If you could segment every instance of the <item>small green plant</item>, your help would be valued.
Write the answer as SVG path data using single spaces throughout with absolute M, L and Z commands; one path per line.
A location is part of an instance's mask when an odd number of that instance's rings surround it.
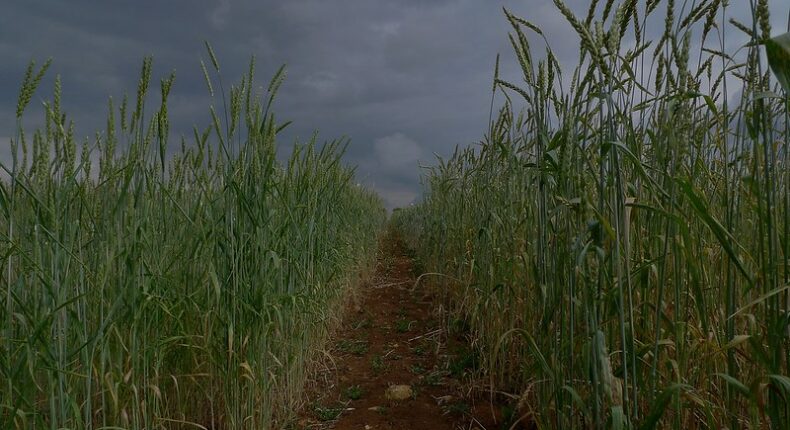
M 350 400 L 358 400 L 363 396 L 363 392 L 362 388 L 358 385 L 353 385 L 355 386 L 350 386 L 345 389 L 344 393 L 346 397 Z
M 368 341 L 363 339 L 344 339 L 338 343 L 338 349 L 344 352 L 352 354 L 359 356 L 364 355 L 368 351 L 369 345 Z
M 448 370 L 453 377 L 459 377 L 470 371 L 476 370 L 479 362 L 477 354 L 472 349 L 459 349 L 451 358 L 448 363 Z
M 395 328 L 396 332 L 401 333 L 405 333 L 409 331 L 412 322 L 406 319 L 399 319 L 396 321 Z
M 421 384 L 426 385 L 433 386 L 440 385 L 443 378 L 446 376 L 447 372 L 439 370 L 434 370 L 427 374 L 423 376 L 420 380 Z
M 454 334 L 458 335 L 462 335 L 466 334 L 470 331 L 470 327 L 468 319 L 463 318 L 455 318 L 451 320 L 449 327 L 449 331 Z
M 456 414 L 465 415 L 471 413 L 471 408 L 469 404 L 465 402 L 453 402 L 446 407 L 447 412 L 452 414 Z
M 339 406 L 331 407 L 316 405 L 314 408 L 314 413 L 316 417 L 319 421 L 326 422 L 337 420 L 343 412 L 344 408 Z
M 374 373 L 375 374 L 379 374 L 385 370 L 386 366 L 383 358 L 379 355 L 375 355 L 375 356 L 371 358 L 371 368 Z

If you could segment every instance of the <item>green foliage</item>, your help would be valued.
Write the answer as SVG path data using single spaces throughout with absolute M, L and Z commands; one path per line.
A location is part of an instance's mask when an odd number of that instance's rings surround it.
M 345 395 L 348 399 L 353 400 L 358 400 L 362 397 L 364 393 L 361 387 L 357 385 L 353 386 L 351 386 L 347 387 L 345 391 Z
M 786 92 L 790 92 L 790 32 L 767 40 L 766 39 L 765 44 L 768 62 L 774 74 Z
M 291 416 L 300 397 L 311 357 L 327 340 L 328 321 L 335 319 L 346 294 L 374 264 L 372 258 L 385 213 L 377 196 L 353 182 L 353 170 L 340 162 L 347 141 L 299 144 L 283 164 L 275 156 L 277 134 L 284 127 L 269 110 L 285 71 L 281 68 L 261 101 L 253 83 L 254 64 L 221 104 L 230 108 L 206 127 L 195 127 L 193 143 L 182 142 L 180 153 L 169 144 L 167 97 L 177 84 L 171 74 L 161 81 L 162 104 L 152 109 L 147 101 L 153 74 L 152 59 L 144 59 L 133 111 L 125 96 L 118 112 L 111 101 L 106 130 L 83 146 L 82 157 L 77 157 L 74 127 L 60 110 L 60 81 L 56 80 L 54 101 L 46 104 L 45 129 L 23 134 L 21 115 L 50 62 L 35 73 L 32 63 L 23 83 L 17 110 L 21 125 L 13 142 L 14 165 L 1 167 L 12 180 L 0 182 L 0 241 L 2 252 L 0 355 L 0 428 L 144 429 L 211 428 L 255 429 L 277 428 Z M 221 90 L 222 82 L 216 57 L 209 47 L 209 55 Z M 28 159 L 24 140 L 26 135 L 35 137 Z M 213 92 L 208 71 L 203 67 L 209 90 Z
M 338 345 L 339 350 L 341 351 L 359 356 L 363 355 L 367 352 L 369 348 L 369 342 L 363 339 L 347 340 L 347 339 L 341 341 Z
M 396 332 L 401 333 L 405 333 L 409 331 L 411 323 L 412 322 L 407 319 L 401 318 L 396 321 L 395 328 Z
M 451 375 L 456 378 L 460 378 L 467 372 L 476 370 L 479 362 L 476 351 L 466 349 L 462 349 L 456 352 L 449 361 L 448 365 L 448 369 Z
M 787 90 L 790 35 L 772 38 L 767 1 L 756 1 L 751 26 L 732 19 L 727 2 L 648 1 L 645 8 L 633 1 L 590 2 L 586 20 L 560 0 L 553 1 L 579 40 L 580 54 L 575 68 L 560 67 L 545 35 L 535 24 L 505 12 L 522 81 L 501 78 L 498 62 L 494 80 L 496 96 L 505 99 L 478 147 L 459 149 L 426 172 L 423 203 L 394 212 L 391 222 L 432 276 L 424 279 L 447 291 L 453 312 L 448 321 L 466 321 L 481 367 L 497 390 L 524 394 L 517 415 L 528 415 L 537 428 L 697 428 L 702 421 L 710 428 L 789 427 L 790 343 L 787 336 L 790 271 L 790 139 L 786 98 L 775 95 L 780 84 Z M 745 49 L 728 51 L 733 27 L 753 39 Z M 777 81 L 771 80 L 760 51 L 763 42 Z M 531 45 L 536 40 L 547 46 L 543 59 Z
M 371 368 L 374 374 L 379 374 L 383 372 L 386 368 L 387 367 L 381 355 L 376 355 L 371 358 Z
M 315 415 L 318 420 L 324 422 L 333 421 L 339 418 L 343 411 L 343 407 L 328 407 L 317 405 L 314 409 Z

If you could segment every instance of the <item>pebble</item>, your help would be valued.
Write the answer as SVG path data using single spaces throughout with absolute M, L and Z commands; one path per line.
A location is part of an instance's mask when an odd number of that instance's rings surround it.
M 413 393 L 412 388 L 408 385 L 392 385 L 387 389 L 385 393 L 385 397 L 390 400 L 404 400 L 412 397 Z

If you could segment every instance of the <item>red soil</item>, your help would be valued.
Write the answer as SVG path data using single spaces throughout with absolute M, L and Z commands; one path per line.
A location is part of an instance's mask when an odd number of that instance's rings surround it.
M 420 287 L 415 289 L 414 263 L 407 255 L 399 239 L 390 234 L 384 241 L 376 273 L 370 284 L 361 287 L 360 296 L 346 313 L 346 320 L 338 330 L 325 364 L 325 370 L 318 372 L 309 388 L 306 402 L 296 427 L 304 429 L 476 429 L 498 429 L 502 425 L 499 407 L 490 405 L 487 395 L 477 395 L 475 400 L 463 394 L 469 382 L 463 383 L 456 378 L 468 378 L 459 358 L 469 354 L 463 338 L 447 335 L 436 308 L 437 300 Z M 389 400 L 385 394 L 390 385 L 409 385 L 413 395 L 405 400 Z

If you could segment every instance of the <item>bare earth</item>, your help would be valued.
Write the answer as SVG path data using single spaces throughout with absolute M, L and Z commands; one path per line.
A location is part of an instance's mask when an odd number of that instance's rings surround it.
M 407 255 L 399 239 L 390 235 L 384 241 L 382 254 L 372 283 L 363 287 L 361 295 L 347 312 L 346 320 L 337 333 L 323 371 L 319 372 L 308 390 L 308 397 L 296 427 L 303 429 L 378 429 L 497 429 L 501 427 L 500 407 L 491 405 L 486 395 L 467 396 L 459 379 L 467 378 L 473 364 L 466 342 L 460 337 L 447 335 L 436 309 L 439 302 L 420 287 L 415 289 L 414 263 Z

